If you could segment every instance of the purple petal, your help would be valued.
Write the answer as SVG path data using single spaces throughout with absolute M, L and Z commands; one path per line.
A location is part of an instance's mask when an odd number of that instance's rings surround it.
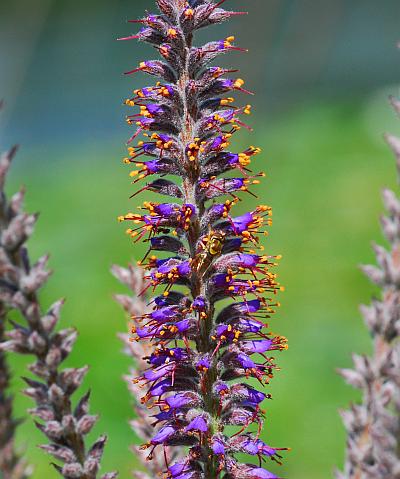
M 152 381 L 156 380 L 168 374 L 174 368 L 174 364 L 172 363 L 173 364 L 168 364 L 158 368 L 146 371 L 144 374 L 144 377 L 149 380 Z
M 223 443 L 220 439 L 216 438 L 214 438 L 212 442 L 212 449 L 214 453 L 215 454 L 220 455 L 225 453 L 225 447 Z
M 176 431 L 172 426 L 164 426 L 164 427 L 160 429 L 158 433 L 155 435 L 151 441 L 151 444 L 156 445 L 165 443 L 168 439 L 174 435 Z
M 246 353 L 248 354 L 259 353 L 263 353 L 269 350 L 274 341 L 271 340 L 255 340 L 251 341 L 242 341 L 241 346 Z
M 195 430 L 203 432 L 207 432 L 208 430 L 208 425 L 206 421 L 203 416 L 198 416 L 192 420 L 185 429 L 185 431 L 190 431 Z

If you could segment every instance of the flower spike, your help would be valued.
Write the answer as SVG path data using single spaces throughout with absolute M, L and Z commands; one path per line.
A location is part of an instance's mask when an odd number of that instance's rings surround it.
M 356 479 L 395 478 L 399 476 L 400 466 L 400 347 L 400 318 L 399 314 L 400 294 L 399 271 L 400 243 L 400 199 L 394 191 L 385 188 L 383 192 L 383 199 L 387 214 L 381 218 L 382 230 L 387 241 L 388 247 L 373 245 L 378 266 L 367 265 L 362 268 L 369 280 L 381 289 L 381 298 L 374 298 L 369 306 L 361 305 L 361 311 L 372 340 L 372 352 L 369 356 L 353 354 L 353 369 L 343 369 L 339 371 L 347 383 L 362 392 L 362 401 L 341 412 L 347 435 L 346 455 L 343 472 L 336 471 L 336 479 Z M 396 159 L 397 173 L 400 174 L 400 139 L 393 135 L 386 135 L 386 139 Z M 389 99 L 396 113 L 400 116 L 400 99 L 393 97 Z
M 156 47 L 162 60 L 144 61 L 127 75 L 141 71 L 158 79 L 155 85 L 135 90 L 125 104 L 138 110 L 127 116 L 127 123 L 135 128 L 128 142 L 128 154 L 123 163 L 134 168 L 129 175 L 139 187 L 132 197 L 144 191 L 151 191 L 173 199 L 160 202 L 146 201 L 137 213 L 129 212 L 118 219 L 128 224 L 127 233 L 134 241 L 145 240 L 149 248 L 140 264 L 146 269 L 146 285 L 143 291 L 156 293 L 148 309 L 133 316 L 132 341 L 146 346 L 145 364 L 134 381 L 136 391 L 141 391 L 141 404 L 153 413 L 154 434 L 140 450 L 158 462 L 164 457 L 164 472 L 167 479 L 272 479 L 278 477 L 261 466 L 268 459 L 280 465 L 282 448 L 270 447 L 259 438 L 265 415 L 260 403 L 272 396 L 247 384 L 247 379 L 254 378 L 262 390 L 269 383 L 277 368 L 273 354 L 287 348 L 287 339 L 272 333 L 266 322 L 279 306 L 275 295 L 282 289 L 273 270 L 279 257 L 264 253 L 258 237 L 271 222 L 271 208 L 263 205 L 254 206 L 251 212 L 236 216 L 231 213 L 242 192 L 254 195 L 250 187 L 259 183 L 264 173 L 251 173 L 250 164 L 261 150 L 253 146 L 238 153 L 228 151 L 233 135 L 243 128 L 252 129 L 240 118 L 251 113 L 251 106 L 237 107 L 232 95 L 236 92 L 253 94 L 243 88 L 244 80 L 225 76 L 236 71 L 209 65 L 222 53 L 247 51 L 235 45 L 233 36 L 198 47 L 193 45 L 193 34 L 200 28 L 222 22 L 239 13 L 223 10 L 224 1 L 194 0 L 156 0 L 160 11 L 133 22 L 141 25 L 140 32 L 122 39 L 137 38 Z M 259 457 L 260 467 L 240 463 L 238 456 L 243 453 Z M 179 459 L 169 461 L 173 449 L 180 451 Z

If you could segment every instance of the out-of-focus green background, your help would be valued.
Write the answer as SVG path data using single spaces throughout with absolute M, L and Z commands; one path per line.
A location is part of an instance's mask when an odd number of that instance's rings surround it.
M 382 138 L 383 131 L 399 132 L 399 126 L 386 101 L 388 93 L 398 94 L 399 58 L 395 46 L 399 36 L 400 3 L 396 0 L 317 0 L 232 0 L 226 4 L 250 14 L 200 34 L 202 40 L 236 34 L 238 43 L 251 49 L 247 55 L 232 55 L 223 59 L 223 64 L 240 68 L 248 88 L 255 91 L 254 134 L 241 133 L 242 145 L 254 144 L 263 147 L 263 155 L 257 158 L 259 168 L 269 173 L 266 182 L 258 189 L 259 201 L 274 206 L 274 225 L 266 245 L 268 252 L 284 254 L 279 273 L 287 291 L 281 295 L 282 309 L 273 321 L 273 329 L 289 337 L 290 349 L 278 357 L 282 368 L 270 388 L 274 398 L 268 405 L 264 436 L 272 445 L 292 447 L 282 468 L 270 467 L 287 478 L 312 479 L 332 477 L 333 467 L 342 465 L 345 436 L 337 410 L 358 397 L 335 373 L 335 368 L 349 366 L 351 351 L 369 352 L 369 340 L 358 311 L 358 304 L 369 299 L 374 290 L 357 268 L 360 263 L 373 261 L 370 240 L 381 240 L 378 224 L 381 207 L 380 190 L 385 185 L 396 186 L 394 161 Z M 81 335 L 69 363 L 75 365 L 89 364 L 91 368 L 86 385 L 92 388 L 92 410 L 102 415 L 96 431 L 109 433 L 103 470 L 118 469 L 124 479 L 138 464 L 127 448 L 135 439 L 126 422 L 132 416 L 131 399 L 121 378 L 130 364 L 122 354 L 117 332 L 126 330 L 126 318 L 112 299 L 112 293 L 123 290 L 108 272 L 110 265 L 140 258 L 144 248 L 131 244 L 116 221 L 117 215 L 135 207 L 141 199 L 127 200 L 132 191 L 126 167 L 121 164 L 125 139 L 131 134 L 125 124 L 122 101 L 131 90 L 150 81 L 142 75 L 123 77 L 122 72 L 136 66 L 139 60 L 155 54 L 150 47 L 129 42 L 115 42 L 116 37 L 135 31 L 124 22 L 154 8 L 152 0 L 0 0 L 0 94 L 8 103 L 0 118 L 0 144 L 3 149 L 16 142 L 22 145 L 10 179 L 10 193 L 22 183 L 28 188 L 27 209 L 42 212 L 31 247 L 33 258 L 49 250 L 55 274 L 42 294 L 45 305 L 61 296 L 67 297 L 62 324 L 78 326 Z M 36 468 L 35 478 L 45 479 L 57 476 L 48 459 L 35 445 L 42 439 L 28 419 L 19 431 L 19 442 Z M 25 361 L 13 362 L 15 391 L 21 390 Z M 32 403 L 17 394 L 19 415 Z M 249 195 L 239 209 L 252 208 L 256 201 Z

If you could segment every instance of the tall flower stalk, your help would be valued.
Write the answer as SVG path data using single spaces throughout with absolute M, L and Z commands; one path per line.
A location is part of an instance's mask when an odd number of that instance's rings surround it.
M 0 349 L 0 476 L 4 479 L 24 479 L 30 476 L 30 468 L 27 467 L 23 459 L 17 452 L 15 442 L 15 434 L 19 421 L 14 417 L 13 410 L 13 397 L 9 390 L 11 375 L 7 359 L 6 353 Z M 0 159 L 0 224 L 6 221 L 7 212 L 5 208 L 7 204 L 3 191 L 5 175 L 7 170 L 7 166 L 11 161 L 16 151 L 15 147 L 8 152 L 4 153 Z M 0 345 L 6 341 L 6 332 L 7 310 L 4 304 L 0 300 Z M 0 101 L 0 110 L 2 105 Z
M 33 232 L 37 215 L 26 213 L 23 209 L 24 191 L 19 191 L 9 201 L 4 190 L 6 176 L 11 163 L 12 153 L 1 156 L 0 165 L 0 290 L 1 332 L 4 333 L 4 320 L 6 312 L 14 310 L 19 313 L 20 321 L 10 321 L 10 327 L 6 333 L 7 340 L 0 343 L 0 359 L 4 358 L 4 352 L 33 356 L 36 360 L 28 367 L 34 378 L 24 377 L 27 386 L 24 393 L 35 401 L 35 407 L 29 411 L 35 418 L 35 424 L 48 439 L 50 443 L 39 446 L 57 461 L 53 465 L 64 479 L 97 479 L 106 438 L 101 436 L 91 447 L 87 447 L 85 436 L 90 432 L 97 421 L 97 417 L 89 414 L 89 393 L 84 394 L 74 407 L 72 403 L 72 396 L 82 383 L 88 368 L 63 368 L 62 364 L 70 354 L 78 334 L 73 328 L 57 330 L 63 300 L 55 302 L 47 312 L 42 312 L 37 293 L 50 275 L 47 265 L 47 256 L 40 258 L 35 264 L 31 264 L 26 244 Z M 4 443 L 4 439 L 12 440 L 15 424 L 10 415 L 9 402 L 0 395 L 0 416 L 2 420 L 0 434 L 0 448 Z M 9 453 L 9 467 L 15 467 L 15 470 L 1 469 L 3 479 L 18 479 L 25 476 L 14 453 L 7 446 L 0 451 L 5 454 Z M 112 479 L 116 477 L 115 473 L 104 474 L 103 479 Z M 7 467 L 7 455 L 1 455 L 0 465 L 4 459 Z M 4 368 L 0 374 L 0 381 L 4 379 Z M 4 431 L 3 426 L 10 428 Z
M 400 200 L 394 192 L 386 189 L 383 193 L 383 200 L 389 215 L 382 218 L 382 230 L 389 244 L 388 250 L 380 246 L 374 245 L 378 266 L 364 266 L 364 271 L 370 280 L 382 289 L 381 300 L 375 299 L 370 306 L 363 306 L 361 310 L 366 324 L 373 340 L 373 350 L 371 356 L 353 355 L 354 369 L 345 369 L 340 372 L 347 382 L 362 391 L 362 403 L 353 404 L 349 410 L 343 411 L 342 415 L 348 436 L 344 473 L 337 472 L 337 479 L 353 479 L 400 478 L 400 293 Z M 388 134 L 387 140 L 397 158 L 397 169 L 400 174 L 400 139 Z M 392 104 L 400 116 L 400 102 L 392 98 Z
M 264 413 L 259 405 L 271 395 L 248 384 L 249 377 L 263 385 L 268 384 L 276 368 L 272 352 L 287 348 L 285 338 L 273 334 L 262 319 L 270 317 L 277 306 L 276 294 L 281 288 L 272 270 L 278 257 L 260 253 L 259 235 L 264 226 L 270 224 L 271 208 L 261 205 L 241 216 L 231 216 L 231 210 L 239 200 L 238 194 L 248 190 L 263 174 L 253 175 L 249 169 L 250 160 L 261 151 L 253 146 L 240 153 L 227 152 L 232 136 L 245 125 L 239 116 L 250 113 L 250 106 L 236 107 L 230 93 L 243 91 L 243 80 L 226 78 L 227 74 L 235 71 L 208 65 L 221 54 L 243 50 L 234 45 L 234 36 L 195 47 L 192 36 L 198 29 L 221 22 L 241 13 L 222 9 L 223 0 L 216 3 L 208 0 L 157 0 L 160 14 L 147 16 L 135 22 L 143 25 L 140 32 L 124 39 L 136 38 L 155 46 L 164 60 L 145 61 L 127 75 L 140 71 L 162 79 L 156 85 L 136 90 L 126 104 L 141 111 L 128 116 L 128 123 L 138 127 L 129 141 L 130 145 L 141 133 L 145 136 L 135 146 L 130 146 L 126 163 L 138 167 L 131 174 L 135 183 L 148 177 L 149 181 L 138 191 L 150 191 L 174 198 L 168 203 L 144 202 L 141 213 L 128 213 L 119 219 L 132 225 L 127 232 L 136 242 L 147 235 L 149 254 L 143 265 L 148 271 L 149 287 L 160 292 L 151 302 L 152 311 L 135 317 L 134 340 L 151 342 L 152 348 L 146 359 L 149 368 L 135 381 L 145 390 L 141 402 L 153 410 L 155 424 L 161 426 L 144 447 L 149 450 L 149 460 L 171 446 L 188 449 L 185 458 L 172 464 L 165 453 L 165 467 L 169 477 L 176 479 L 215 479 L 223 476 L 229 479 L 265 479 L 278 477 L 261 466 L 267 457 L 280 463 L 280 450 L 264 443 L 260 438 Z M 238 453 L 246 453 L 259 458 L 259 465 L 239 463 Z M 161 252 L 162 258 L 155 257 L 154 252 Z

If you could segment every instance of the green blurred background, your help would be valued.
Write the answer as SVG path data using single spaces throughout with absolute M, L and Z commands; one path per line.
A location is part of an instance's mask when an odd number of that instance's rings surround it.
M 394 161 L 382 138 L 383 131 L 399 132 L 399 125 L 387 103 L 387 94 L 398 94 L 399 62 L 395 46 L 399 36 L 400 3 L 396 0 L 265 0 L 231 1 L 227 4 L 250 14 L 198 35 L 203 40 L 235 34 L 240 45 L 250 48 L 250 54 L 225 57 L 222 64 L 240 68 L 248 88 L 256 92 L 252 134 L 241 133 L 241 146 L 253 144 L 264 148 L 257 165 L 268 173 L 267 180 L 258 190 L 259 202 L 274 206 L 274 225 L 265 245 L 270 253 L 283 253 L 279 276 L 287 291 L 281 295 L 282 307 L 273 322 L 274 330 L 289 337 L 290 349 L 278 357 L 282 368 L 270 387 L 274 399 L 266 405 L 268 413 L 263 437 L 272 445 L 292 447 L 282 468 L 270 467 L 286 478 L 312 479 L 332 477 L 333 467 L 342 465 L 345 436 L 337 410 L 358 397 L 335 373 L 335 368 L 349 366 L 351 351 L 369 352 L 369 340 L 358 311 L 359 302 L 368 302 L 374 290 L 360 272 L 357 265 L 374 260 L 369 246 L 372 239 L 382 241 L 377 220 L 381 212 L 380 189 L 385 185 L 396 187 Z M 91 368 L 86 385 L 92 387 L 92 410 L 102 415 L 96 432 L 107 432 L 109 439 L 103 470 L 118 469 L 124 479 L 137 464 L 128 447 L 135 439 L 126 422 L 132 416 L 131 401 L 121 377 L 129 367 L 116 334 L 127 329 L 124 315 L 111 296 L 124 290 L 109 274 L 110 265 L 140 259 L 144 248 L 131 245 L 116 221 L 117 215 L 133 208 L 141 199 L 127 200 L 132 191 L 127 170 L 121 163 L 125 141 L 131 131 L 125 126 L 123 100 L 131 90 L 149 82 L 143 75 L 127 78 L 120 74 L 154 53 L 150 47 L 129 42 L 115 42 L 115 38 L 134 31 L 124 22 L 154 8 L 151 0 L 0 0 L 0 93 L 8 103 L 0 118 L 0 145 L 2 149 L 18 142 L 21 146 L 9 183 L 10 193 L 23 183 L 28 189 L 27 208 L 42 212 L 31 247 L 33 258 L 49 251 L 55 274 L 41 295 L 46 306 L 61 295 L 67 297 L 62 324 L 77 326 L 81 334 L 69 363 L 75 365 L 89 364 Z M 20 428 L 19 442 L 36 468 L 35 479 L 57 477 L 48 458 L 34 446 L 42 439 L 29 420 Z M 13 361 L 15 391 L 21 390 L 25 361 Z M 29 400 L 17 395 L 18 414 L 31 404 Z M 249 195 L 239 209 L 251 208 L 256 202 Z

